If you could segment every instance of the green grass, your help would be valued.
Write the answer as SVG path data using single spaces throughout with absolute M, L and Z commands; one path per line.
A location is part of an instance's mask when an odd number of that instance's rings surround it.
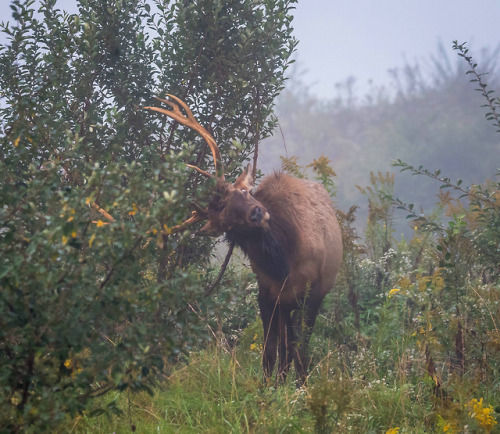
M 317 349 L 314 359 L 319 359 L 313 366 L 308 385 L 298 391 L 295 387 L 293 371 L 285 384 L 278 387 L 263 383 L 260 365 L 260 354 L 255 351 L 238 347 L 232 351 L 220 343 L 192 355 L 188 364 L 179 364 L 170 377 L 162 380 L 151 396 L 145 392 L 131 394 L 115 392 L 96 402 L 96 407 L 120 407 L 121 414 L 108 413 L 98 416 L 82 415 L 73 421 L 72 430 L 76 432 L 119 433 L 129 433 L 134 427 L 137 433 L 188 433 L 199 432 L 208 433 L 230 432 L 234 433 L 303 432 L 332 432 L 332 430 L 358 432 L 384 432 L 399 425 L 401 432 L 406 428 L 408 432 L 427 432 L 432 424 L 432 384 L 418 383 L 414 385 L 395 378 L 391 380 L 376 378 L 371 372 L 364 372 L 372 378 L 363 378 L 359 372 L 343 372 L 338 352 L 328 350 L 325 356 Z
M 360 343 L 355 351 L 331 347 L 319 333 L 314 341 L 311 372 L 307 386 L 300 389 L 295 388 L 293 369 L 286 383 L 278 387 L 262 382 L 260 349 L 251 346 L 258 325 L 257 321 L 241 334 L 239 343 L 231 349 L 222 338 L 198 353 L 191 354 L 189 363 L 178 363 L 169 377 L 162 379 L 152 393 L 113 392 L 95 401 L 95 408 L 109 408 L 104 414 L 92 416 L 90 411 L 74 419 L 63 431 L 98 433 L 129 433 L 133 431 L 141 433 L 254 433 L 349 432 L 382 433 L 395 429 L 398 433 L 457 432 L 488 432 L 469 411 L 468 402 L 481 391 L 481 382 L 471 378 L 447 381 L 446 387 L 453 398 L 442 398 L 435 395 L 434 382 L 425 371 L 425 357 L 417 352 L 402 350 L 393 352 L 392 363 L 377 358 L 368 344 Z M 498 400 L 498 392 L 485 398 L 485 406 Z M 325 318 L 321 318 L 318 327 L 324 327 Z M 498 425 L 493 425 L 491 432 L 498 432 Z
M 108 396 L 97 404 L 105 407 L 111 401 L 116 401 L 123 414 L 116 415 L 108 414 L 97 417 L 82 416 L 75 420 L 74 430 L 78 432 L 130 432 L 133 425 L 138 433 L 163 432 L 215 432 L 295 432 L 304 424 L 303 415 L 305 402 L 304 391 L 296 391 L 292 380 L 278 389 L 261 383 L 260 355 L 254 352 L 239 359 L 238 352 L 231 352 L 223 347 L 214 345 L 199 353 L 192 355 L 188 365 L 180 366 L 169 378 L 161 382 L 152 395 L 142 392 L 130 396 L 124 393 Z

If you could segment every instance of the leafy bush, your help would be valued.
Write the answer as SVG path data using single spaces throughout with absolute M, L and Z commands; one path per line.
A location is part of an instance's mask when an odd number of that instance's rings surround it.
M 194 135 L 143 111 L 140 106 L 151 105 L 152 96 L 175 93 L 188 102 L 221 144 L 224 160 L 231 173 L 273 128 L 273 99 L 283 87 L 283 74 L 295 45 L 291 32 L 290 2 L 178 1 L 115 1 L 79 0 L 79 14 L 70 15 L 57 9 L 55 0 L 42 1 L 37 12 L 32 1 L 12 1 L 13 20 L 1 26 L 8 42 L 0 48 L 1 127 L 0 188 L 0 427 L 10 431 L 36 431 L 52 429 L 69 415 L 84 411 L 92 399 L 113 390 L 147 389 L 166 365 L 208 338 L 196 307 L 209 258 L 210 241 L 172 233 L 172 229 L 189 215 L 186 197 L 200 198 L 211 183 L 202 186 L 199 174 L 185 171 L 185 161 L 207 166 L 206 148 L 182 144 L 194 141 Z

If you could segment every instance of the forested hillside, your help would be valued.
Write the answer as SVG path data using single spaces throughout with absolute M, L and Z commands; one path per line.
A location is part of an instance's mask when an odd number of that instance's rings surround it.
M 370 172 L 399 172 L 390 165 L 397 158 L 417 167 L 421 165 L 430 170 L 440 169 L 443 175 L 455 180 L 459 178 L 468 183 L 481 183 L 494 177 L 500 161 L 500 137 L 484 115 L 489 112 L 479 92 L 475 92 L 476 84 L 469 81 L 474 77 L 466 74 L 469 66 L 453 51 L 451 41 L 449 46 L 439 45 L 435 53 L 429 53 L 429 61 L 423 64 L 408 64 L 388 71 L 393 86 L 387 87 L 373 85 L 368 94 L 358 94 L 355 78 L 350 77 L 336 86 L 338 95 L 335 99 L 323 99 L 313 95 L 300 79 L 300 65 L 292 76 L 285 90 L 276 102 L 280 128 L 261 147 L 261 167 L 265 172 L 280 166 L 279 156 L 298 156 L 300 163 L 306 165 L 322 154 L 328 157 L 337 175 L 337 202 L 342 210 L 354 204 L 361 205 L 361 213 L 365 215 L 362 196 L 355 185 L 365 186 L 369 184 Z M 395 185 L 396 195 L 425 208 L 429 213 L 437 200 L 434 183 L 424 179 L 419 179 L 419 187 L 415 189 L 415 179 L 406 175 L 396 175 Z M 497 59 L 500 51 L 499 46 L 494 50 L 485 49 L 477 53 L 480 72 L 487 73 L 488 89 L 498 89 L 500 83 Z

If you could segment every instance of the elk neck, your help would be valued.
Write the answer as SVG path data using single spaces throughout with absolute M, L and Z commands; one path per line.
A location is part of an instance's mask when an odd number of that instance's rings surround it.
M 262 272 L 271 278 L 279 282 L 284 282 L 290 272 L 290 252 L 294 251 L 295 242 L 294 231 L 283 219 L 276 218 L 278 213 L 274 213 L 270 211 L 271 216 L 268 229 L 258 228 L 243 232 L 229 231 L 226 232 L 226 240 L 229 242 L 235 242 L 258 269 L 258 271 Z

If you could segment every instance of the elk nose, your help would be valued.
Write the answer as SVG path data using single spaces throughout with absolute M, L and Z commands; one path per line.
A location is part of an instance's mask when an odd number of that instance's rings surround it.
M 252 211 L 250 215 L 250 222 L 255 223 L 259 223 L 262 221 L 263 215 L 261 208 L 258 206 L 256 206 Z

